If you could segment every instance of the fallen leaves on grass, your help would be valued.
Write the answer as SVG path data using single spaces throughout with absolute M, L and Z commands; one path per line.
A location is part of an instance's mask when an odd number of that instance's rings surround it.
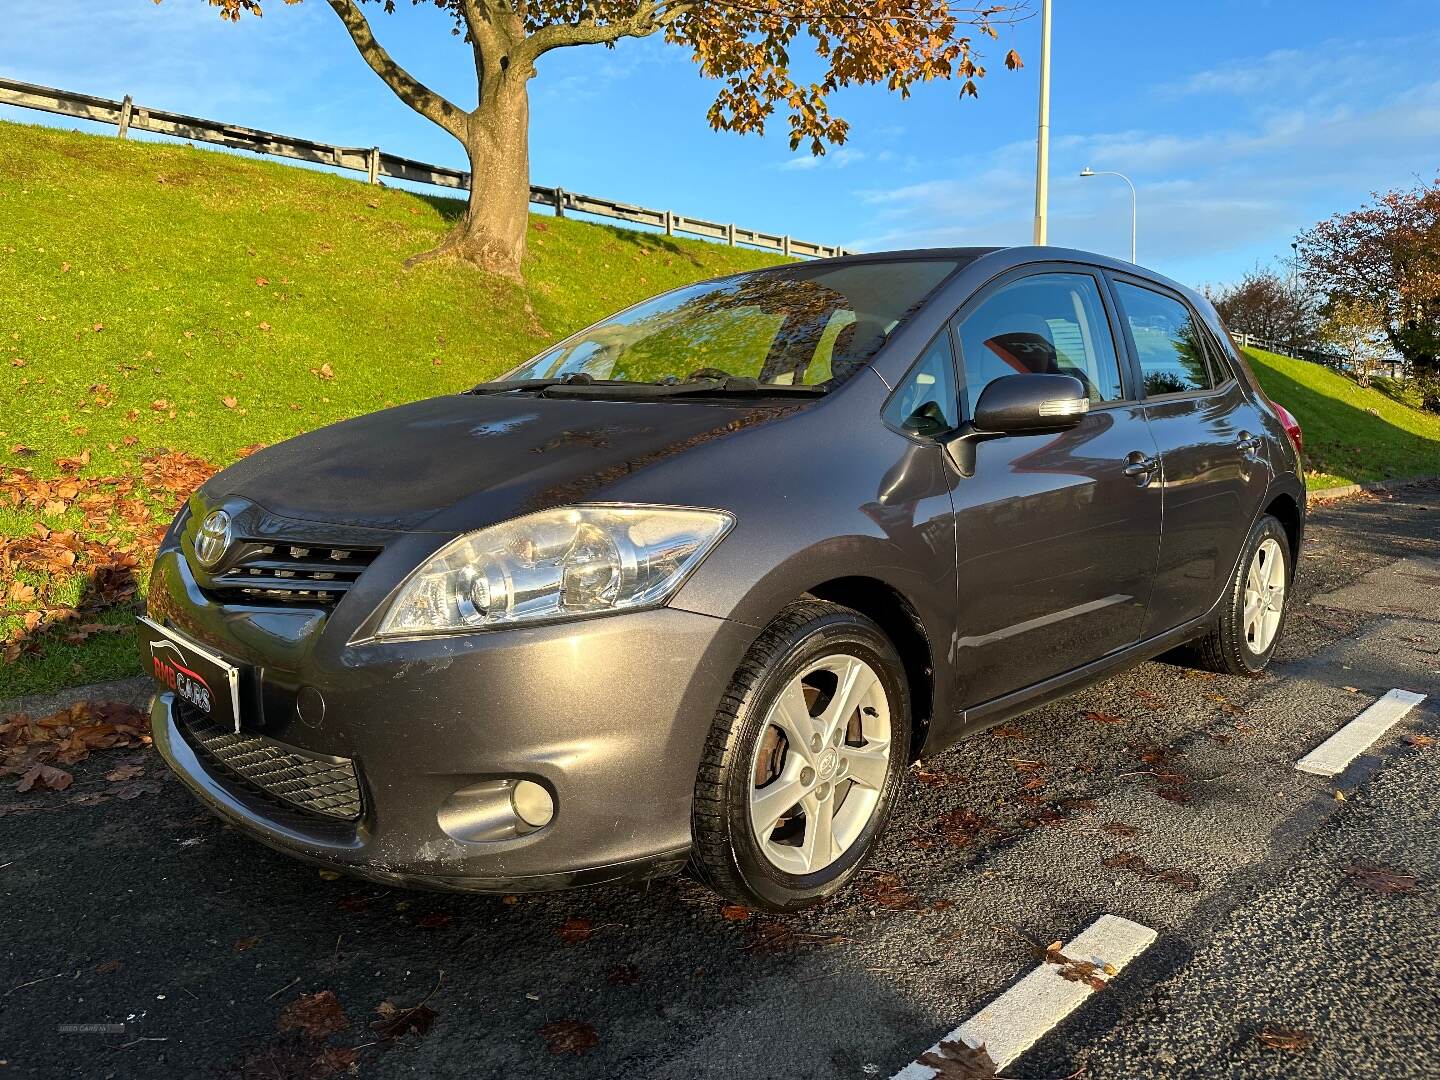
M 1154 866 L 1138 853 L 1124 851 L 1102 859 L 1102 866 L 1111 869 L 1123 869 L 1174 887 L 1177 891 L 1190 892 L 1198 890 L 1200 883 L 1199 877 L 1190 872 L 1174 868 L 1161 869 Z
M 1402 870 L 1392 870 L 1368 861 L 1358 861 L 1345 867 L 1343 872 L 1355 883 L 1373 892 L 1384 895 L 1409 893 L 1415 891 L 1418 884 L 1417 877 Z
M 277 1027 L 281 1032 L 294 1030 L 302 1032 L 318 1040 L 345 1030 L 351 1025 L 333 991 L 323 990 L 301 997 L 291 1002 L 282 1009 L 277 1019 Z
M 548 1050 L 553 1054 L 583 1054 L 599 1044 L 599 1037 L 594 1027 L 587 1023 L 571 1019 L 562 1019 L 545 1024 L 539 1030 L 540 1035 L 545 1039 Z
M 974 1048 L 963 1042 L 944 1040 L 938 1044 L 939 1052 L 927 1051 L 916 1060 L 933 1070 L 936 1080 L 994 1080 L 997 1076 L 997 1065 L 989 1055 L 984 1044 Z
M 1267 1049 L 1291 1052 L 1301 1052 L 1313 1044 L 1315 1037 L 1311 1032 L 1302 1029 L 1283 1027 L 1267 1023 L 1256 1035 L 1256 1040 Z
M 320 365 L 320 367 L 310 369 L 311 373 L 324 380 L 331 380 L 335 378 L 335 373 L 331 365 L 327 362 Z

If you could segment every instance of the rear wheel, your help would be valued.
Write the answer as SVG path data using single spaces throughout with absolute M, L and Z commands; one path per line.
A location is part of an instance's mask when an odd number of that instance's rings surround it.
M 709 885 L 724 896 L 758 908 L 783 912 L 804 908 L 838 891 L 855 874 L 883 826 L 909 752 L 909 703 L 901 660 L 878 626 L 857 612 L 828 602 L 804 601 L 789 606 L 760 636 L 742 664 L 712 726 L 697 780 L 693 824 L 696 868 Z
M 1290 579 L 1289 537 L 1278 520 L 1268 515 L 1261 518 L 1252 530 L 1225 599 L 1209 632 L 1192 648 L 1200 666 L 1217 672 L 1238 675 L 1254 675 L 1269 663 L 1284 624 Z

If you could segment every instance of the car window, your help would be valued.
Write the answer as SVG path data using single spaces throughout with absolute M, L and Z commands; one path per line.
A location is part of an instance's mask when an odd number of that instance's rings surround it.
M 504 380 L 552 379 L 584 374 L 596 380 L 650 383 L 730 376 L 750 378 L 767 385 L 839 385 L 864 366 L 886 341 L 962 263 L 960 259 L 917 258 L 879 262 L 795 264 L 682 287 L 629 308 L 574 335 L 505 375 Z
M 1117 282 L 1117 293 L 1138 354 L 1145 394 L 1151 396 L 1211 389 L 1215 384 L 1208 364 L 1201 331 L 1195 317 L 1187 306 L 1175 298 L 1125 282 Z
M 1096 280 L 1088 274 L 1047 273 L 1026 277 L 1001 287 L 964 317 L 956 327 L 966 380 L 966 396 L 972 413 L 983 388 L 996 378 L 1019 373 L 1056 373 L 1076 376 L 1086 388 L 1092 402 L 1119 401 L 1123 396 L 1118 358 Z
M 959 425 L 957 382 L 949 331 L 942 330 L 909 372 L 886 406 L 884 418 L 892 426 L 913 434 L 933 437 L 955 428 Z

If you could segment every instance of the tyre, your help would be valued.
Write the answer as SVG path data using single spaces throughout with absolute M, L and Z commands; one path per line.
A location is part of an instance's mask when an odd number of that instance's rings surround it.
M 907 763 L 910 740 L 910 703 L 901 659 L 878 626 L 858 612 L 829 602 L 806 600 L 789 605 L 758 637 L 736 674 L 710 730 L 697 779 L 693 812 L 694 866 L 699 876 L 721 896 L 762 910 L 791 913 L 836 893 L 855 875 L 882 830 Z
M 1194 643 L 1193 654 L 1199 666 L 1220 673 L 1238 675 L 1255 675 L 1269 663 L 1284 625 L 1291 574 L 1289 536 L 1278 520 L 1268 515 L 1260 518 L 1253 528 L 1216 617 L 1206 636 Z

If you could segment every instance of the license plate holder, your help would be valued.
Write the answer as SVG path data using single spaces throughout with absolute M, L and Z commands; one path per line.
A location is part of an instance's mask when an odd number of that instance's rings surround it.
M 200 645 L 144 616 L 138 618 L 141 625 L 140 642 L 141 662 L 162 689 L 176 694 L 212 722 L 222 727 L 240 731 L 239 684 L 240 668 Z

